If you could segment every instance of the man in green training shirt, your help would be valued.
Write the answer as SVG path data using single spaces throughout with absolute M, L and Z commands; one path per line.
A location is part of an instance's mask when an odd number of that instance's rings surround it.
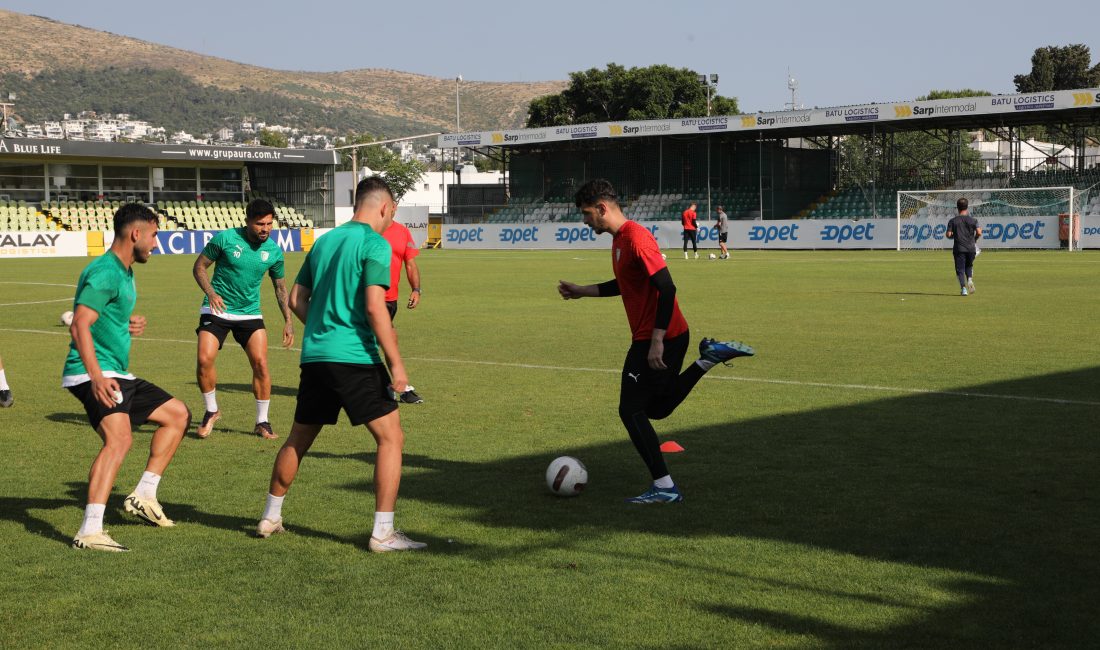
M 390 187 L 379 177 L 370 177 L 357 184 L 353 219 L 319 238 L 308 254 L 291 290 L 290 307 L 305 325 L 301 357 L 301 377 L 293 426 L 275 461 L 265 507 L 256 532 L 263 538 L 283 531 L 281 507 L 304 456 L 325 424 L 335 424 L 342 408 L 353 425 L 365 424 L 378 444 L 375 473 L 376 511 L 369 549 L 374 552 L 404 551 L 422 548 L 427 545 L 412 540 L 394 527 L 394 511 L 400 482 L 404 436 L 394 395 L 406 391 L 408 379 L 384 297 L 390 281 L 391 246 L 381 235 L 392 222 L 397 207 Z M 387 364 L 382 363 L 379 346 Z
M 145 263 L 157 245 L 157 215 L 141 204 L 126 204 L 114 214 L 114 241 L 107 252 L 90 263 L 80 275 L 73 305 L 74 314 L 70 330 L 72 339 L 63 372 L 62 385 L 82 402 L 89 421 L 104 443 L 90 470 L 88 496 L 83 523 L 73 542 L 73 548 L 109 551 L 128 551 L 103 529 L 103 513 L 120 467 L 132 443 L 132 429 L 150 420 L 159 426 L 153 435 L 146 469 L 134 491 L 124 499 L 125 511 L 155 526 L 168 527 L 175 524 L 166 517 L 156 497 L 157 487 L 190 423 L 190 413 L 185 405 L 160 388 L 129 373 L 131 337 L 143 334 L 147 319 L 132 314 L 137 297 L 132 268 L 134 263 Z
M 207 437 L 221 416 L 216 397 L 216 358 L 229 332 L 245 351 L 253 371 L 252 387 L 256 402 L 255 434 L 270 439 L 277 438 L 269 422 L 271 380 L 267 358 L 267 335 L 260 306 L 260 287 L 265 274 L 270 276 L 285 323 L 282 338 L 284 348 L 293 345 L 294 333 L 284 276 L 283 250 L 270 238 L 275 209 L 267 200 L 255 199 L 246 208 L 246 226 L 221 231 L 212 238 L 198 256 L 193 268 L 193 276 L 205 295 L 201 308 L 198 328 L 197 381 L 204 400 L 205 414 L 196 434 L 203 438 Z M 207 270 L 211 264 L 216 264 L 213 279 L 208 278 Z

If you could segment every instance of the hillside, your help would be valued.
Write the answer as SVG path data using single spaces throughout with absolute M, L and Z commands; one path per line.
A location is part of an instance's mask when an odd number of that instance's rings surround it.
M 50 89 L 48 101 L 54 115 L 88 108 L 101 111 L 125 109 L 139 119 L 154 119 L 129 105 L 130 97 L 117 95 L 150 70 L 170 70 L 181 75 L 188 89 L 203 94 L 210 111 L 247 109 L 246 114 L 259 117 L 265 113 L 264 99 L 281 98 L 282 113 L 295 116 L 293 126 L 339 132 L 365 131 L 381 135 L 401 135 L 434 130 L 454 130 L 454 80 L 383 69 L 365 69 L 328 73 L 282 71 L 248 65 L 38 17 L 0 10 L 0 42 L 20 46 L 0 48 L 0 91 L 19 93 L 15 112 L 26 119 L 39 119 L 35 114 L 45 103 L 45 97 L 35 97 L 37 82 Z M 522 126 L 529 101 L 535 97 L 561 91 L 566 82 L 515 83 L 463 81 L 462 112 L 464 128 L 484 130 Z M 119 83 L 110 88 L 81 87 L 68 94 L 64 80 L 76 77 L 95 80 L 102 70 Z M 190 124 L 162 124 L 167 127 L 209 131 L 224 125 L 221 121 L 200 127 Z M 81 105 L 91 97 L 101 106 Z M 191 100 L 176 87 L 173 95 Z

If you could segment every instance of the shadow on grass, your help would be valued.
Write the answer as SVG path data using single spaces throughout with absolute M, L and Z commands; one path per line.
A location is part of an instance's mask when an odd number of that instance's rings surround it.
M 239 383 L 219 383 L 216 390 L 231 393 L 245 393 L 251 395 L 253 394 L 253 388 L 251 383 L 247 384 Z M 297 387 L 291 387 L 272 385 L 271 390 L 273 396 L 280 396 L 296 398 L 298 393 Z M 198 389 L 198 382 L 190 382 L 194 386 Z
M 623 433 L 623 442 L 577 449 L 564 440 L 560 453 L 579 456 L 590 471 L 589 491 L 579 499 L 561 500 L 547 494 L 541 476 L 554 454 L 515 457 L 486 462 L 459 462 L 408 454 L 401 498 L 458 506 L 484 526 L 554 532 L 574 531 L 590 540 L 605 532 L 635 531 L 666 535 L 671 539 L 722 537 L 776 540 L 904 566 L 969 574 L 974 577 L 947 576 L 935 586 L 951 595 L 940 605 L 916 608 L 900 624 L 838 624 L 827 616 L 748 606 L 731 594 L 730 600 L 696 604 L 702 611 L 811 638 L 825 647 L 939 647 L 943 645 L 997 647 L 1076 647 L 1093 645 L 1100 632 L 1095 603 L 1100 601 L 1100 478 L 1100 439 L 1098 435 L 1100 367 L 957 389 L 964 393 L 1077 400 L 1073 405 L 1021 399 L 920 394 L 674 432 L 676 416 L 656 426 L 688 450 L 667 458 L 687 501 L 672 507 L 631 507 L 620 500 L 645 488 L 646 471 Z M 511 549 L 470 547 L 461 552 L 489 561 L 503 553 L 518 555 L 560 545 L 561 535 L 548 534 L 546 545 Z M 318 453 L 311 456 L 374 462 L 372 451 L 342 456 Z M 736 405 L 737 388 L 705 382 L 696 390 L 727 391 Z M 346 489 L 370 491 L 370 481 L 346 483 Z M 664 558 L 644 555 L 631 561 L 658 563 Z

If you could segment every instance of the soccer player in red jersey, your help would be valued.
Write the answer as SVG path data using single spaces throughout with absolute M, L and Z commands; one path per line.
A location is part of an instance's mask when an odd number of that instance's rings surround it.
M 392 252 L 390 269 L 391 277 L 390 285 L 385 295 L 385 302 L 392 322 L 396 316 L 399 297 L 400 273 L 404 265 L 411 290 L 407 308 L 412 309 L 416 308 L 421 298 L 420 273 L 414 258 L 419 254 L 419 250 L 408 228 L 400 222 L 394 221 L 381 235 L 390 244 Z M 403 403 L 418 404 L 424 401 L 411 385 L 398 397 Z
M 684 259 L 688 259 L 687 246 L 689 241 L 691 242 L 695 259 L 698 259 L 697 242 L 698 225 L 697 220 L 696 203 L 692 203 L 682 214 L 683 240 Z
M 582 211 L 585 223 L 598 233 L 609 233 L 613 235 L 612 262 L 615 279 L 598 284 L 582 285 L 560 280 L 558 290 L 563 299 L 621 296 L 632 333 L 632 343 L 627 353 L 621 377 L 619 415 L 635 447 L 650 471 L 654 483 L 645 493 L 626 501 L 634 503 L 669 503 L 682 501 L 682 495 L 669 474 L 651 419 L 662 419 L 670 415 L 688 395 L 704 374 L 717 364 L 754 353 L 753 348 L 736 341 L 722 342 L 704 338 L 699 345 L 700 358 L 680 373 L 689 343 L 688 325 L 678 306 L 675 286 L 655 238 L 646 227 L 625 218 L 613 187 L 607 180 L 597 179 L 584 184 L 576 193 L 576 204 Z

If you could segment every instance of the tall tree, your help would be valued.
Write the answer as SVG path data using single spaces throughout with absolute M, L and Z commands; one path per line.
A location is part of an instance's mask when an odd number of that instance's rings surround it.
M 1095 87 L 1100 85 L 1100 64 L 1090 67 L 1091 56 L 1089 47 L 1083 43 L 1064 46 L 1049 46 L 1037 48 L 1031 58 L 1032 68 L 1028 74 L 1015 75 L 1014 80 L 1017 91 L 1022 93 Z
M 559 94 L 540 97 L 530 102 L 527 127 L 535 127 L 623 120 L 660 119 L 686 117 L 699 117 L 707 114 L 707 87 L 700 83 L 698 74 L 690 69 L 659 65 L 642 68 L 629 68 L 610 62 L 605 69 L 592 68 L 585 71 L 570 73 L 570 85 Z M 736 98 L 725 97 L 712 93 L 710 113 L 714 115 L 729 115 L 739 113 Z
M 288 145 L 288 140 L 285 134 L 280 132 L 264 129 L 259 132 L 259 142 L 262 146 L 280 148 L 286 148 Z

